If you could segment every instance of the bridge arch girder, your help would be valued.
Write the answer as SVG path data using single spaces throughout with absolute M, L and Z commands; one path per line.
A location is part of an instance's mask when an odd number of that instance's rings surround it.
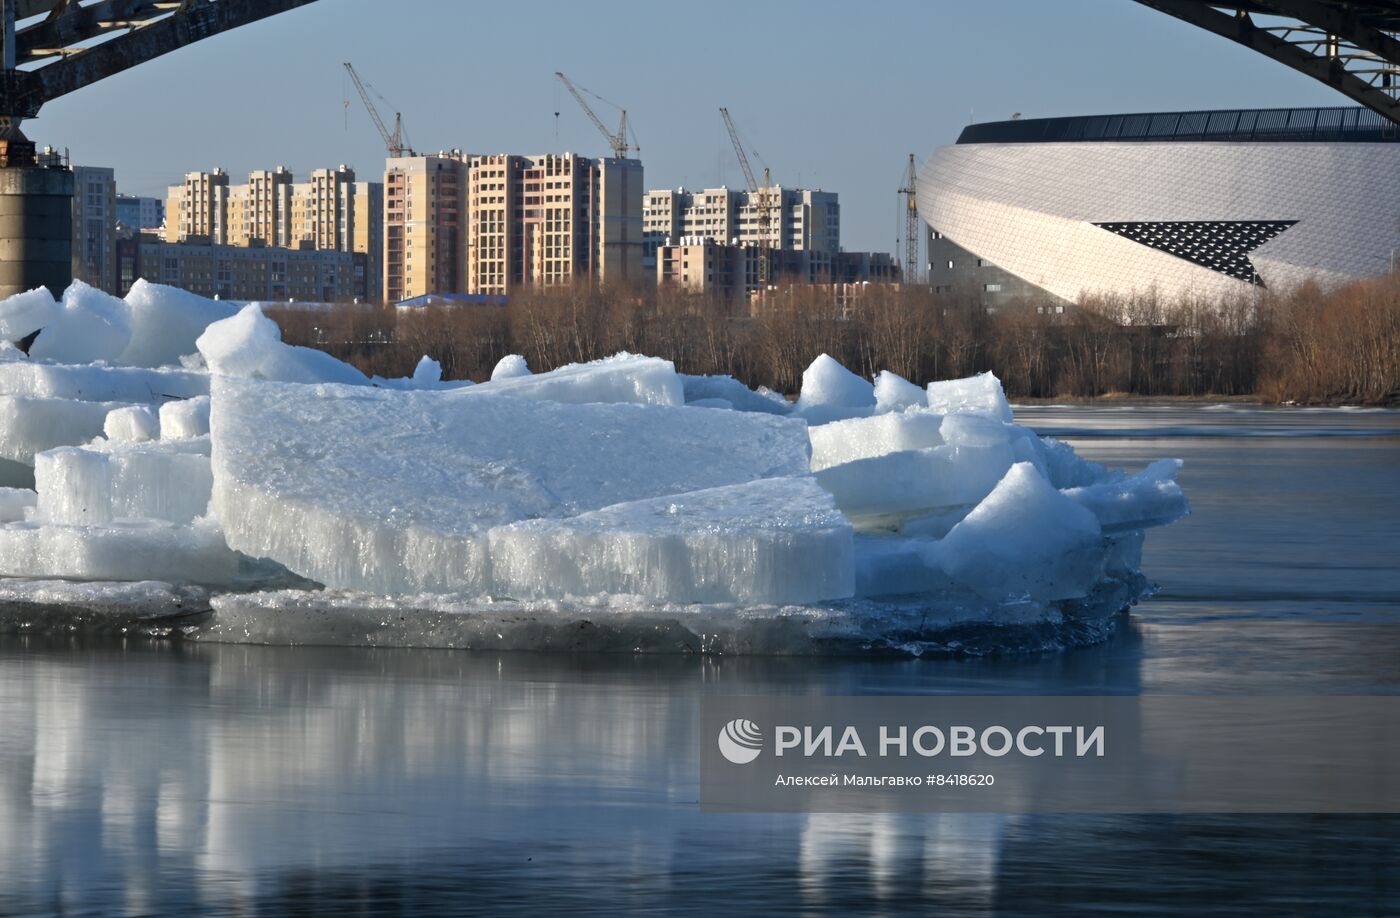
M 1236 42 L 1324 83 L 1400 125 L 1400 0 L 1238 0 L 1234 2 L 1211 2 L 1207 0 L 1135 0 L 1139 3 Z
M 84 4 L 76 0 L 0 0 L 3 5 L 4 61 L 0 69 L 0 119 L 12 123 L 35 117 L 46 102 L 213 35 L 314 2 L 310 0 L 98 0 Z

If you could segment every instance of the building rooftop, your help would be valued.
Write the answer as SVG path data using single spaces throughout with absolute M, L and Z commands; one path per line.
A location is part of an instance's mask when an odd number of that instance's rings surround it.
M 1365 107 L 1262 109 L 1121 114 L 1009 120 L 968 125 L 957 140 L 959 144 L 991 143 L 1204 141 L 1225 142 L 1400 142 L 1400 127 Z

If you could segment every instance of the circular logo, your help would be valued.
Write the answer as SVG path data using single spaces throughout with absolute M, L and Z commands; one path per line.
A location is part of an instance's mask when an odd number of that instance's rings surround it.
M 734 719 L 727 723 L 720 732 L 718 739 L 719 751 L 732 764 L 747 764 L 755 760 L 761 752 L 762 744 L 762 734 L 760 728 L 754 723 L 746 719 Z

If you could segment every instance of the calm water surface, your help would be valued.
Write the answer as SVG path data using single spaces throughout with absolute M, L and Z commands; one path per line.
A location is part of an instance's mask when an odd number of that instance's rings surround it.
M 1124 620 L 1108 644 L 1052 655 L 971 660 L 793 660 L 261 647 L 86 638 L 0 638 L 0 915 L 549 914 L 1022 914 L 1027 913 L 1400 914 L 1400 817 L 740 816 L 702 814 L 697 807 L 696 701 L 704 693 L 909 694 L 1400 692 L 1400 414 L 1141 406 L 1129 408 L 1029 408 L 1017 413 L 1035 428 L 1067 435 L 1089 458 L 1132 467 L 1163 455 L 1181 456 L 1194 516 L 1150 538 L 1145 570 L 1163 589 Z

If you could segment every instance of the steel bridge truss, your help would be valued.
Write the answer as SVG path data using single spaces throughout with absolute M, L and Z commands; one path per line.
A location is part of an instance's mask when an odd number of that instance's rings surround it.
M 46 102 L 205 38 L 309 3 L 315 0 L 0 0 L 0 27 L 3 31 L 3 65 L 0 69 L 0 122 L 16 125 L 20 120 L 35 117 Z
M 1202 2 L 1198 0 L 1135 0 L 1144 5 L 1237 42 L 1328 85 L 1393 122 L 1400 123 L 1400 0 L 1250 0 L 1246 2 Z

